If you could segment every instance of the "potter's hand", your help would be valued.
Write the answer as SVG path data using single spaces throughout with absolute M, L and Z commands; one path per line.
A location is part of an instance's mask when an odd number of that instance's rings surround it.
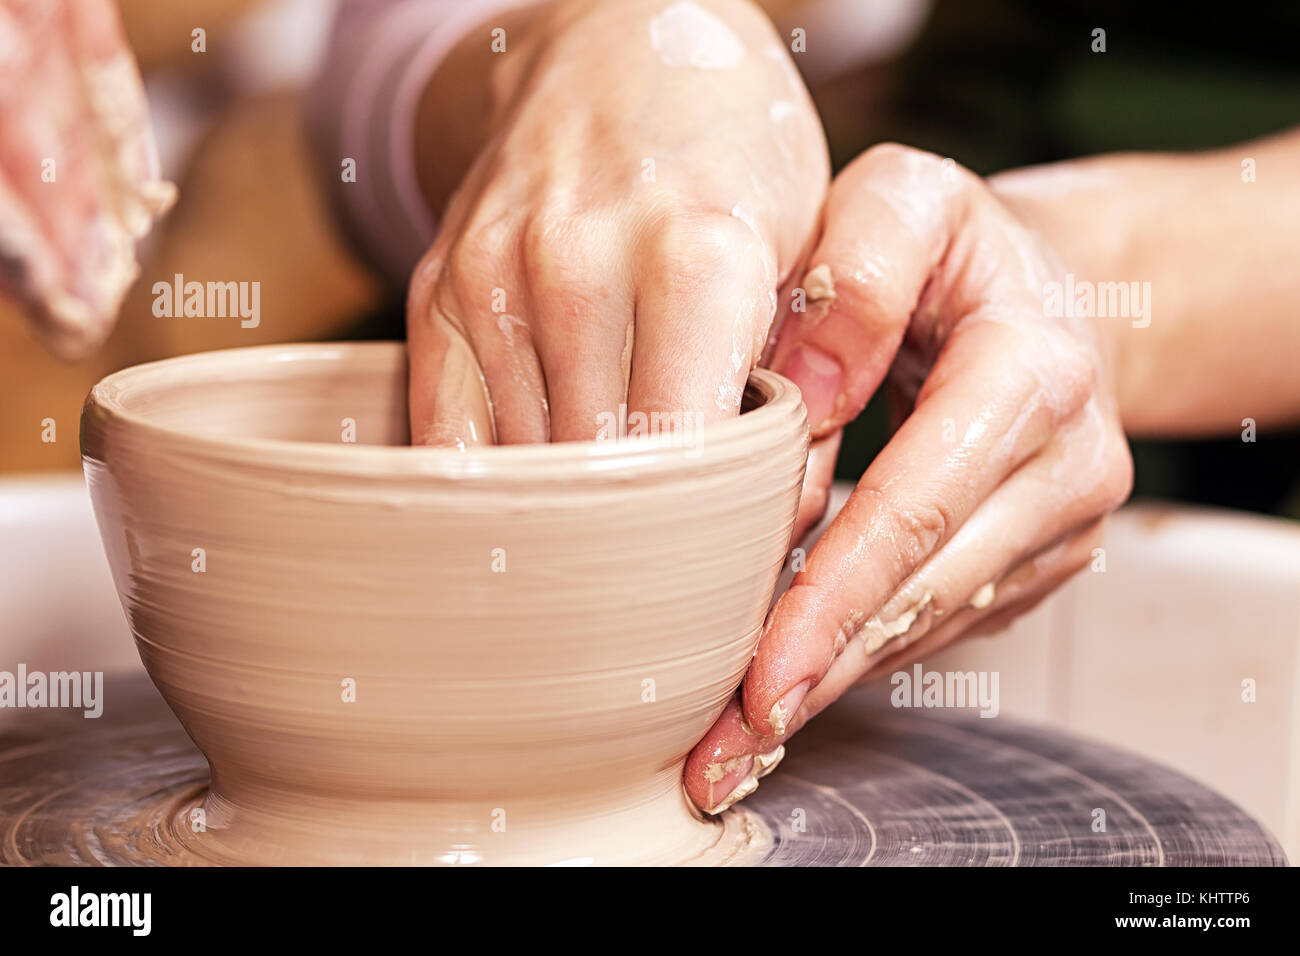
M 804 283 L 813 304 L 784 322 L 772 364 L 802 388 L 815 437 L 831 436 L 859 413 L 888 372 L 893 393 L 912 407 L 901 426 L 870 467 L 772 611 L 740 694 L 690 756 L 685 783 L 691 798 L 705 809 L 718 809 L 763 766 L 749 758 L 770 753 L 854 683 L 889 671 L 963 635 L 995 630 L 1032 606 L 1091 559 L 1103 517 L 1128 496 L 1131 462 L 1108 385 L 1101 340 L 1088 320 L 1048 318 L 1044 290 L 1058 275 L 1046 246 L 1007 212 L 979 178 L 945 160 L 898 146 L 880 146 L 865 153 L 837 178 L 828 197 L 824 231 Z
M 507 53 L 484 57 L 494 91 L 485 142 L 444 214 L 442 231 L 412 278 L 408 304 L 412 435 L 415 443 L 530 442 L 591 439 L 620 412 L 694 413 L 693 425 L 736 414 L 748 373 L 759 358 L 775 314 L 779 281 L 792 270 L 815 223 L 829 174 L 824 135 L 787 50 L 757 8 L 741 0 L 567 2 L 542 7 L 524 27 L 506 30 Z M 444 136 L 430 159 L 452 161 L 456 137 Z M 490 22 L 470 38 L 487 52 Z M 425 176 L 425 190 L 436 207 L 438 186 Z M 466 117 L 452 102 L 444 115 Z M 430 89 L 455 80 L 436 75 Z
M 148 122 L 146 103 L 135 63 L 110 0 L 53 0 L 45 4 L 0 0 L 0 211 L 0 290 L 21 302 L 45 345 L 69 357 L 83 354 L 108 336 L 123 296 L 136 275 L 135 245 L 174 198 L 175 188 L 159 179 L 158 162 Z

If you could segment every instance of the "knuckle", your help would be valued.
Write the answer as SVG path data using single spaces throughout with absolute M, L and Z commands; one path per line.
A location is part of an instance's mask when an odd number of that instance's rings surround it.
M 582 217 L 537 215 L 525 224 L 522 241 L 523 272 L 533 307 L 546 314 L 560 313 L 575 318 L 597 314 L 613 293 L 608 287 L 607 274 L 600 266 L 605 257 L 598 244 L 597 225 Z
M 447 286 L 462 310 L 471 316 L 487 311 L 490 307 L 494 289 L 506 285 L 505 264 L 509 259 L 514 237 L 504 222 L 490 225 L 468 229 L 456 240 L 448 255 L 440 286 Z
M 1048 397 L 1057 422 L 1064 422 L 1081 409 L 1096 394 L 1099 373 L 1095 353 L 1067 332 L 1053 328 L 1042 329 L 1030 326 L 1022 330 L 1018 349 L 1025 374 L 1021 376 L 1019 387 Z
M 914 303 L 904 275 L 892 269 L 867 271 L 856 263 L 842 261 L 829 263 L 834 282 L 834 311 L 848 319 L 868 337 L 865 344 L 889 340 L 885 338 L 910 316 Z M 870 252 L 866 250 L 854 250 L 861 253 L 857 262 L 867 261 Z
M 1132 456 L 1125 438 L 1117 424 L 1101 423 L 1097 432 L 1079 434 L 1079 441 L 1095 450 L 1091 462 L 1080 476 L 1081 504 L 1090 517 L 1101 517 L 1116 509 L 1126 501 L 1133 489 L 1134 471 Z
M 665 217 L 653 226 L 649 252 L 656 265 L 671 270 L 670 274 L 686 275 L 692 277 L 715 274 L 718 269 L 736 261 L 736 257 L 754 237 L 746 225 L 736 218 L 718 213 L 691 216 L 675 215 Z
M 1112 449 L 1107 457 L 1107 461 L 1099 487 L 1102 508 L 1106 512 L 1114 510 L 1124 503 L 1132 492 L 1134 479 L 1134 468 L 1131 454 L 1126 443 L 1121 437 L 1115 440 Z
M 1047 398 L 1056 426 L 1061 427 L 1079 415 L 1095 392 L 1095 370 L 1089 365 L 1076 365 L 1072 362 L 1054 364 L 1051 368 L 1050 379 L 1030 388 Z
M 445 265 L 446 252 L 435 246 L 425 254 L 413 272 L 408 288 L 407 299 L 407 316 L 418 318 L 429 315 L 434 303 L 434 294 Z
M 1078 474 L 1078 486 L 1081 492 L 1078 502 L 1080 517 L 1103 517 L 1124 503 L 1132 491 L 1134 474 L 1133 462 L 1126 440 L 1117 427 L 1106 426 L 1102 434 L 1082 434 L 1079 439 L 1084 445 L 1101 451 Z
M 937 182 L 953 185 L 963 189 L 983 189 L 983 180 L 970 170 L 950 158 L 940 156 L 934 153 L 894 142 L 886 142 L 874 145 L 864 152 L 849 168 L 857 167 L 856 175 L 878 175 L 883 174 L 902 179 L 915 185 Z
M 877 143 L 864 152 L 861 159 L 866 164 L 876 167 L 895 167 L 904 168 L 928 161 L 939 162 L 939 158 L 935 154 L 896 142 Z
M 1069 405 L 1076 409 L 1080 407 L 1095 393 L 1098 382 L 1098 371 L 1096 357 L 1093 352 L 1083 346 L 1072 338 L 1068 338 L 1058 347 L 1055 374 L 1064 385 Z
M 522 253 L 525 273 L 531 288 L 556 288 L 588 283 L 587 276 L 591 268 L 591 243 L 589 239 L 590 230 L 581 219 L 549 214 L 540 214 L 529 219 L 523 228 Z
M 955 517 L 947 506 L 937 502 L 912 504 L 893 513 L 894 537 L 909 565 L 915 566 L 933 553 L 955 525 Z

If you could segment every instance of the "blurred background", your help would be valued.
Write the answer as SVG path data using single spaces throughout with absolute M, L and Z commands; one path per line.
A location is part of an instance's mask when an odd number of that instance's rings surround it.
M 334 5 L 328 0 L 120 0 L 125 26 L 145 78 L 166 176 L 181 186 L 178 205 L 146 243 L 141 275 L 126 301 L 118 328 L 100 353 L 76 364 L 56 360 L 38 345 L 13 307 L 0 302 L 0 474 L 79 468 L 78 421 L 82 399 L 98 378 L 127 365 L 197 350 L 287 341 L 403 337 L 403 290 L 391 288 L 350 248 L 329 207 L 305 128 L 305 91 L 324 52 Z M 1188 150 L 1224 146 L 1300 123 L 1299 4 L 1253 5 L 1246 16 L 1222 7 L 1211 20 L 1185 8 L 1112 2 L 1043 4 L 1017 0 L 770 0 L 764 4 L 785 34 L 798 25 L 807 29 L 809 53 L 797 56 L 824 120 L 836 169 L 875 142 L 892 139 L 941 154 L 984 174 L 1028 164 L 1121 150 Z M 1300 517 L 1300 433 L 1262 433 L 1252 446 L 1234 436 L 1221 440 L 1134 443 L 1137 495 Z M 236 321 L 153 317 L 151 286 L 178 273 L 188 278 L 261 281 L 261 324 L 246 330 Z M 846 437 L 838 475 L 855 480 L 886 439 L 884 403 L 879 395 Z M 206 29 L 207 53 L 191 52 L 191 30 Z M 1106 53 L 1092 53 L 1092 30 L 1106 30 Z M 56 420 L 58 441 L 42 442 L 43 419 Z M 837 58 L 816 55 L 819 44 L 850 49 Z

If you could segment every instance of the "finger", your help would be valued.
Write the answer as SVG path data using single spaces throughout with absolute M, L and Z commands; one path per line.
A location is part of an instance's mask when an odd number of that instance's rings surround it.
M 837 431 L 811 444 L 808 457 L 798 510 L 791 538 L 792 545 L 798 545 L 813 527 L 821 521 L 825 514 L 829 500 L 830 489 L 834 478 L 834 471 L 842 436 L 842 431 Z
M 435 310 L 453 316 L 465 336 L 482 376 L 492 417 L 492 439 L 499 444 L 535 443 L 549 441 L 550 427 L 546 380 L 534 345 L 529 316 L 535 311 L 524 289 L 519 230 L 510 217 L 488 214 L 489 205 L 483 203 L 469 217 L 447 255 L 447 263 L 433 296 Z
M 1048 396 L 1032 363 L 1042 360 L 1024 355 L 1028 333 L 1008 323 L 973 321 L 959 326 L 946 342 L 914 412 L 864 474 L 853 494 L 809 555 L 805 570 L 775 605 L 744 686 L 744 711 L 753 724 L 766 733 L 772 720 L 791 714 L 846 640 L 857 635 L 901 585 L 943 547 L 1002 481 L 1035 453 L 1085 401 L 1092 387 L 1091 366 L 1083 355 L 1071 362 L 1060 349 L 1053 356 L 1060 374 Z M 900 608 L 898 618 L 885 618 L 887 631 L 898 628 L 925 608 L 923 599 L 917 608 Z
M 739 703 L 735 699 L 688 757 L 683 781 L 688 796 L 700 809 L 718 813 L 754 791 L 759 781 L 784 755 L 785 743 L 813 718 L 854 685 L 912 663 L 965 633 L 1001 626 L 1033 607 L 1086 564 L 1100 539 L 1102 521 L 1098 521 L 1021 562 L 998 582 L 998 596 L 983 608 L 967 608 L 912 645 L 899 651 L 879 651 L 872 655 L 864 654 L 860 646 L 836 659 L 821 682 L 815 686 L 792 715 L 781 734 L 764 735 L 746 721 Z
M 851 646 L 832 665 L 821 682 L 809 693 L 798 711 L 790 720 L 784 740 L 788 740 L 809 721 L 855 685 L 895 671 L 929 655 L 957 639 L 983 633 L 998 633 L 1018 617 L 1030 611 L 1089 563 L 1102 538 L 1104 519 L 1099 519 L 1020 562 L 996 582 L 996 596 L 984 607 L 965 607 L 912 643 L 901 647 L 892 645 L 873 654 L 864 653 L 865 645 Z
M 808 236 L 798 254 L 778 277 L 777 305 L 776 314 L 760 355 L 760 365 L 770 368 L 782 330 L 793 314 L 796 302 L 803 303 L 807 300 L 802 286 L 803 278 L 808 270 L 808 261 L 820 239 L 821 226 L 820 217 L 816 227 Z
M 861 412 L 889 369 L 929 277 L 946 250 L 967 181 L 960 177 L 946 177 L 938 157 L 888 145 L 872 148 L 842 172 L 831 186 L 824 214 L 824 231 L 803 280 L 807 310 L 793 313 L 783 324 L 770 365 L 801 387 L 814 438 L 841 427 Z
M 485 381 L 463 326 L 440 309 L 436 301 L 439 279 L 443 274 L 440 247 L 436 245 L 415 270 L 408 298 L 408 313 L 409 407 L 412 444 L 463 447 L 494 442 L 493 420 Z
M 689 755 L 684 772 L 684 787 L 689 798 L 701 809 L 716 814 L 749 795 L 784 756 L 786 742 L 810 720 L 857 683 L 896 670 L 926 656 L 965 633 L 1001 627 L 1031 609 L 1086 564 L 1101 537 L 1101 520 L 1021 562 L 998 582 L 998 596 L 982 608 L 966 608 L 909 647 L 897 651 L 883 650 L 867 655 L 860 644 L 838 658 L 789 719 L 781 733 L 764 734 L 745 720 L 741 704 L 734 698 L 720 718 Z
M 752 229 L 743 222 L 730 216 L 710 216 L 700 219 L 670 218 L 649 232 L 638 257 L 636 318 L 628 396 L 629 413 L 678 415 L 698 426 L 736 415 L 740 409 L 745 383 L 759 355 L 776 309 L 774 260 Z
M 76 61 L 85 78 L 91 113 L 99 122 L 99 131 L 109 139 L 114 148 L 109 159 L 118 163 L 123 177 L 131 184 L 151 183 L 158 179 L 158 160 L 148 119 L 148 108 L 143 85 L 115 4 L 109 0 L 79 0 L 66 11 L 67 25 Z
M 136 240 L 147 234 L 154 221 L 172 206 L 178 194 L 174 185 L 161 179 L 160 164 L 142 79 L 121 24 L 116 5 L 108 0 L 85 0 L 76 5 L 76 14 L 71 17 L 73 40 L 78 67 L 84 79 L 88 109 L 100 138 L 102 162 L 115 192 L 113 199 L 125 230 Z
M 626 404 L 634 303 L 631 276 L 625 273 L 623 245 L 610 236 L 604 223 L 571 218 L 555 222 L 539 217 L 525 229 L 523 243 L 526 276 L 532 311 L 530 324 L 545 383 L 552 441 L 590 440 L 597 437 L 616 438 L 621 406 Z
M 733 698 L 705 737 L 692 751 L 687 760 L 683 776 L 684 788 L 689 798 L 700 809 L 710 813 L 719 813 L 756 789 L 759 779 L 771 772 L 784 756 L 784 749 L 779 742 L 769 741 L 767 746 L 743 721 L 739 699 Z
M 905 645 L 969 607 L 983 608 L 993 600 L 996 590 L 996 576 L 1115 509 L 1126 497 L 1131 487 L 1132 465 L 1119 424 L 1105 419 L 1094 397 L 1054 435 L 1042 452 L 1014 472 L 982 502 L 945 545 L 919 569 L 862 626 L 858 635 L 866 654 L 890 653 L 889 644 Z M 770 679 L 777 684 L 788 678 L 775 674 Z
M 550 440 L 550 421 L 546 382 L 540 360 L 534 348 L 530 327 L 522 318 L 507 312 L 485 314 L 470 326 L 471 344 L 480 364 L 492 409 L 495 439 L 500 444 L 543 443 Z

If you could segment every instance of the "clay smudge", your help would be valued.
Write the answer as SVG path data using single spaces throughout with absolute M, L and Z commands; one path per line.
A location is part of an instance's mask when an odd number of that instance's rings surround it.
M 758 788 L 760 779 L 771 773 L 785 756 L 785 745 L 780 745 L 770 752 L 752 756 L 753 764 L 750 771 L 722 801 L 713 806 L 708 812 L 713 815 L 718 815 L 751 794 Z M 706 769 L 706 777 L 710 785 L 710 803 L 713 804 L 713 785 L 740 767 L 745 760 L 749 759 L 748 755 L 743 755 L 718 764 L 710 764 Z
M 713 14 L 691 2 L 676 2 L 664 9 L 650 22 L 650 36 L 652 48 L 664 64 L 672 68 L 727 69 L 736 67 L 744 57 L 745 49 L 738 37 L 724 22 Z
M 865 645 L 866 654 L 874 653 L 891 640 L 907 633 L 920 615 L 931 603 L 934 597 L 934 592 L 928 589 L 922 597 L 896 617 L 887 621 L 882 621 L 879 614 L 867 621 L 860 632 Z
M 828 264 L 819 264 L 808 271 L 805 275 L 803 285 L 809 302 L 830 301 L 835 299 L 836 295 L 832 273 Z
M 769 106 L 768 112 L 769 120 L 773 123 L 778 125 L 791 118 L 796 114 L 797 110 L 795 104 L 788 100 L 779 99 L 772 102 Z
M 782 705 L 782 701 L 778 700 L 773 705 L 769 713 L 769 723 L 772 728 L 772 732 L 774 736 L 784 736 L 788 725 L 788 721 L 791 715 L 785 709 Z
M 989 606 L 994 600 L 996 593 L 996 586 L 994 582 L 987 582 L 974 593 L 969 602 L 971 607 L 977 609 L 983 609 Z

